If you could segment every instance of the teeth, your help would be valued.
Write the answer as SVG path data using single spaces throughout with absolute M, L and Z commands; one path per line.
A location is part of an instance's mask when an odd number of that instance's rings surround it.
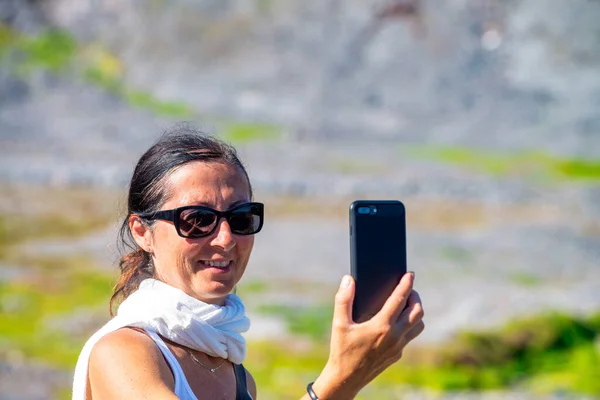
M 209 266 L 214 267 L 221 267 L 219 268 L 227 267 L 230 263 L 230 261 L 215 261 L 205 260 L 207 261 L 203 261 L 203 263 Z

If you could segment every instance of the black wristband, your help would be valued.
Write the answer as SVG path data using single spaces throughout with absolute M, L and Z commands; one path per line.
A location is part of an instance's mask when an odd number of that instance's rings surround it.
M 318 396 L 315 394 L 312 387 L 314 382 L 310 382 L 307 386 L 307 388 L 306 389 L 308 394 L 312 400 L 319 400 Z

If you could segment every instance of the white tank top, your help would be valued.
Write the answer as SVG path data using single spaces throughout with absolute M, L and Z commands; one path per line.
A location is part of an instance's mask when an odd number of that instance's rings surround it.
M 182 368 L 173 354 L 159 335 L 153 331 L 147 330 L 148 335 L 152 338 L 159 348 L 170 367 L 174 377 L 174 392 L 177 397 L 182 400 L 198 400 L 188 383 Z
M 181 400 L 198 400 L 190 386 L 181 367 L 176 358 L 162 339 L 155 331 L 145 330 L 148 334 L 158 346 L 170 367 L 174 377 L 174 394 Z M 248 398 L 252 399 L 252 397 L 248 391 Z

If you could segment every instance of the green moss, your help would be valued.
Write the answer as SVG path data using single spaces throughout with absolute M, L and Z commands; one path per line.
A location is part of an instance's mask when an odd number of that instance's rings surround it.
M 472 149 L 453 147 L 448 147 L 444 148 L 416 148 L 412 150 L 412 154 L 418 156 L 425 158 L 430 158 L 449 163 L 463 165 L 467 165 L 479 171 L 489 173 L 495 175 L 499 175 L 507 173 L 511 168 L 509 160 L 509 156 L 487 152 L 486 153 Z
M 181 102 L 171 102 L 158 100 L 148 92 L 129 90 L 122 90 L 122 94 L 125 100 L 132 106 L 152 111 L 154 114 L 175 117 L 189 117 L 193 115 L 193 112 L 188 107 L 188 106 Z
M 586 318 L 573 317 L 561 314 L 550 313 L 513 322 L 501 329 L 488 332 L 464 332 L 438 349 L 430 350 L 436 356 L 420 358 L 416 356 L 397 364 L 386 371 L 365 390 L 362 398 L 375 398 L 403 385 L 425 388 L 436 391 L 499 390 L 517 386 L 543 392 L 562 391 L 600 395 L 600 349 L 596 342 L 600 337 L 600 313 Z M 257 367 L 259 380 L 268 389 L 271 397 L 284 396 L 287 390 L 295 390 L 303 383 L 292 373 L 296 367 L 300 376 L 315 378 L 327 360 L 326 341 L 331 323 L 331 310 L 326 307 L 303 308 L 280 306 L 265 306 L 259 310 L 285 318 L 292 332 L 317 340 L 309 349 L 300 347 L 297 351 L 291 346 L 273 344 L 268 348 L 250 346 L 251 355 L 247 364 L 252 371 Z
M 275 125 L 264 123 L 242 122 L 226 122 L 221 124 L 221 134 L 224 139 L 237 144 L 241 144 L 258 141 L 271 141 L 281 139 L 282 135 L 282 131 L 281 128 Z
M 68 31 L 57 29 L 52 29 L 36 36 L 31 36 L 19 33 L 4 25 L 0 25 L 0 55 L 4 55 L 11 51 L 16 53 L 15 72 L 22 76 L 27 76 L 34 70 L 43 70 L 52 73 L 61 73 L 71 66 L 73 73 L 77 76 L 82 76 L 84 80 L 100 87 L 122 98 L 134 107 L 146 109 L 158 115 L 180 118 L 194 115 L 190 108 L 182 102 L 159 100 L 148 92 L 133 90 L 127 87 L 115 70 L 115 66 L 120 66 L 117 58 L 103 51 L 92 52 L 91 58 L 88 53 L 91 46 L 80 45 Z
M 517 284 L 521 286 L 529 287 L 539 285 L 541 282 L 541 278 L 537 276 L 524 272 L 520 272 L 518 273 L 514 273 L 509 276 L 510 281 Z
M 557 365 L 547 365 L 542 372 L 538 373 L 529 380 L 527 385 L 532 391 L 545 393 L 561 391 L 562 392 L 578 392 L 596 395 L 600 394 L 600 351 L 592 344 L 587 344 L 576 348 L 562 357 L 557 357 L 546 361 L 559 364 Z
M 181 119 L 194 119 L 198 113 L 189 105 L 181 101 L 168 101 L 159 99 L 150 92 L 131 88 L 124 80 L 121 72 L 122 66 L 117 57 L 95 44 L 79 44 L 67 30 L 53 29 L 36 36 L 25 35 L 0 24 L 0 57 L 12 52 L 18 55 L 13 61 L 14 72 L 26 78 L 34 70 L 41 70 L 56 74 L 69 70 L 75 78 L 80 78 L 89 83 L 101 88 L 118 97 L 133 107 L 150 111 L 156 115 Z M 249 122 L 226 121 L 222 123 L 222 135 L 225 139 L 238 144 L 257 141 L 278 140 L 282 135 L 281 128 L 273 124 Z
M 564 176 L 576 179 L 595 180 L 600 180 L 600 160 L 580 160 L 574 159 L 572 160 L 557 160 L 555 166 L 557 171 L 560 172 Z
M 242 295 L 247 294 L 258 293 L 262 293 L 268 290 L 268 284 L 263 281 L 253 281 L 245 282 L 245 281 L 238 285 L 238 294 Z
M 26 56 L 26 61 L 24 67 L 28 69 L 33 68 L 43 68 L 56 73 L 62 71 L 71 61 L 74 57 L 77 45 L 73 37 L 67 32 L 63 30 L 53 29 L 38 36 L 31 37 L 25 36 L 21 36 L 17 46 Z
M 61 388 L 57 389 L 53 398 L 59 400 L 71 400 L 72 398 L 72 389 L 73 388 L 70 387 L 66 388 Z
M 571 391 L 593 394 L 600 394 L 599 387 L 593 385 L 600 369 L 600 350 L 596 349 L 594 343 L 600 335 L 600 326 L 597 315 L 587 318 L 578 318 L 561 314 L 551 313 L 510 323 L 502 331 L 481 333 L 467 332 L 460 335 L 447 348 L 438 364 L 443 369 L 463 371 L 473 368 L 467 388 L 478 388 L 483 380 L 482 369 L 487 369 L 488 373 L 497 377 L 495 384 L 506 386 L 517 384 L 534 386 L 539 388 L 550 383 L 546 376 L 562 376 L 562 383 L 569 382 L 567 389 Z M 552 389 L 559 389 L 561 385 L 557 379 Z
M 117 78 L 103 70 L 98 66 L 93 65 L 86 68 L 83 73 L 83 78 L 88 82 L 92 84 L 102 88 L 107 91 L 118 96 L 120 96 L 123 90 L 123 84 Z
M 430 350 L 436 357 L 409 357 L 386 371 L 364 390 L 359 399 L 387 398 L 393 393 L 401 393 L 404 386 L 413 386 L 438 391 L 452 391 L 502 389 L 515 386 L 545 393 L 559 391 L 574 393 L 600 394 L 600 350 L 597 343 L 600 333 L 600 313 L 585 318 L 573 317 L 561 314 L 546 314 L 509 323 L 503 328 L 488 332 L 465 332 L 442 346 L 443 350 Z M 106 304 L 115 277 L 87 269 L 84 256 L 69 259 L 56 259 L 39 269 L 36 280 L 0 284 L 0 353 L 8 349 L 20 351 L 27 358 L 35 358 L 62 368 L 72 369 L 82 344 L 89 333 L 83 332 L 76 334 L 54 329 L 52 322 L 86 310 L 93 314 L 106 315 Z M 280 316 L 288 322 L 291 331 L 311 339 L 286 342 L 261 342 L 249 344 L 246 366 L 253 373 L 263 399 L 292 399 L 301 396 L 305 383 L 317 377 L 328 358 L 327 338 L 331 324 L 331 308 L 327 306 L 298 307 L 264 306 L 259 311 Z
M 3 24 L 0 24 L 0 54 L 1 54 L 15 42 L 15 35 L 13 31 L 7 26 Z
M 35 69 L 44 69 L 56 73 L 62 72 L 69 64 L 75 55 L 77 48 L 76 42 L 72 36 L 67 31 L 59 29 L 50 29 L 37 36 L 33 36 L 25 35 L 15 31 L 8 26 L 0 24 L 0 55 L 4 56 L 9 53 L 14 53 L 19 61 L 16 67 L 17 73 L 26 74 Z
M 571 159 L 556 157 L 540 151 L 520 151 L 512 153 L 473 148 L 459 147 L 407 146 L 402 149 L 402 153 L 415 158 L 441 162 L 455 165 L 482 173 L 494 176 L 512 176 L 540 180 L 577 180 L 596 181 L 600 180 L 600 159 Z
M 89 309 L 91 313 L 97 313 L 98 306 L 106 302 L 110 296 L 114 282 L 114 276 L 96 271 L 86 263 L 76 270 L 68 267 L 72 262 L 67 259 L 62 259 L 63 268 L 50 271 L 38 272 L 35 280 L 0 283 L 0 353 L 7 351 L 18 351 L 27 358 L 34 359 L 59 367 L 72 368 L 83 343 L 87 337 L 88 332 L 74 336 L 72 332 L 57 330 L 51 321 L 67 319 L 74 312 Z M 103 311 L 106 315 L 108 320 L 108 311 Z
M 256 342 L 249 344 L 247 358 L 244 364 L 251 372 L 256 381 L 260 398 L 265 399 L 297 399 L 302 396 L 306 383 L 315 379 L 323 368 L 328 357 L 327 348 L 316 345 L 300 346 L 296 347 L 292 344 L 271 342 Z
M 89 82 L 96 85 L 121 98 L 130 105 L 137 108 L 148 110 L 157 115 L 178 118 L 188 118 L 194 116 L 194 112 L 189 106 L 182 102 L 176 101 L 167 101 L 159 100 L 149 92 L 129 89 L 124 82 L 113 74 L 105 71 L 97 65 L 93 65 L 84 70 L 84 78 Z

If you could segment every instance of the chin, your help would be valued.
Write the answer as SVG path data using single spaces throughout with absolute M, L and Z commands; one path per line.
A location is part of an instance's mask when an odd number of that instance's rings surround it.
M 195 290 L 195 297 L 205 302 L 213 304 L 222 301 L 228 294 L 232 293 L 236 285 L 234 284 L 211 283 L 210 288 L 203 287 L 203 290 Z

